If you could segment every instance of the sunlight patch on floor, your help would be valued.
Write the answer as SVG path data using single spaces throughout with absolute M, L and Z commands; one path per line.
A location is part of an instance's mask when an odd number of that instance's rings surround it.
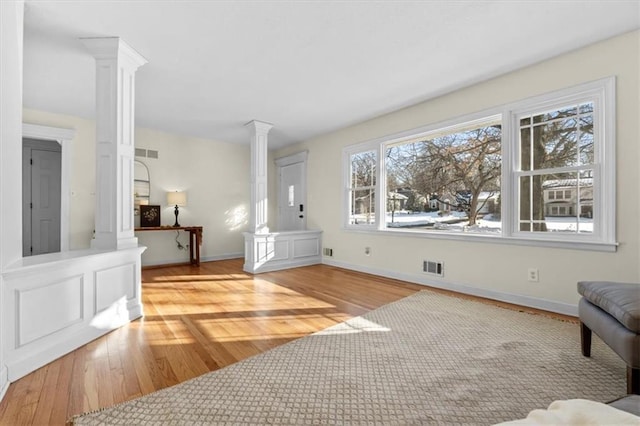
M 356 317 L 316 333 L 316 335 L 325 335 L 348 334 L 367 332 L 389 332 L 391 329 L 363 318 L 361 317 Z

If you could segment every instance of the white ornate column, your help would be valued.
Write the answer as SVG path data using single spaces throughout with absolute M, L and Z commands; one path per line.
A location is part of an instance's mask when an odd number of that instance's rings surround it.
M 268 133 L 274 125 L 254 120 L 245 125 L 251 130 L 251 189 L 250 222 L 249 232 L 244 233 L 245 246 L 243 271 L 254 274 L 265 272 L 321 263 L 321 231 L 309 231 L 269 232 L 267 219 L 268 203 Z
M 270 235 L 267 221 L 268 203 L 268 132 L 273 126 L 269 123 L 253 120 L 245 125 L 251 132 L 251 166 L 250 213 L 249 231 L 244 233 L 245 241 L 245 260 L 243 268 L 246 272 L 255 273 L 259 272 L 261 266 L 267 262 L 274 252 L 274 240 Z
M 118 37 L 82 38 L 82 40 L 96 60 L 96 191 L 95 236 L 91 243 L 92 248 L 111 250 L 137 246 L 137 239 L 134 234 L 133 201 L 134 122 L 135 101 L 135 71 L 148 61 Z
M 274 125 L 264 122 L 254 120 L 244 125 L 251 130 L 251 193 L 250 216 L 250 232 L 257 234 L 265 234 L 269 233 L 267 220 L 268 206 L 268 133 Z

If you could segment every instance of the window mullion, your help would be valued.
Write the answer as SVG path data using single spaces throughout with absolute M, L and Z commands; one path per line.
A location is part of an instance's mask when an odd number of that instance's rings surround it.
M 386 228 L 386 208 L 387 186 L 385 156 L 386 144 L 382 143 L 378 146 L 377 157 L 377 179 L 375 189 L 376 187 L 376 228 L 381 230 Z
M 516 194 L 515 189 L 517 182 L 514 181 L 515 177 L 514 173 L 518 168 L 520 154 L 520 150 L 516 141 L 519 140 L 520 129 L 509 110 L 504 110 L 502 116 L 501 122 L 503 131 L 503 137 L 501 146 L 502 152 L 501 193 L 501 206 L 502 236 L 510 236 L 513 234 L 516 211 L 514 209 Z

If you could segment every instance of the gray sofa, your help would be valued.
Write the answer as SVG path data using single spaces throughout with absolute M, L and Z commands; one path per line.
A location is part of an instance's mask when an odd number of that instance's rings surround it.
M 581 296 L 578 307 L 580 321 L 582 354 L 588 358 L 591 354 L 592 331 L 627 363 L 627 394 L 640 394 L 640 284 L 594 281 L 583 281 L 578 283 L 578 291 Z

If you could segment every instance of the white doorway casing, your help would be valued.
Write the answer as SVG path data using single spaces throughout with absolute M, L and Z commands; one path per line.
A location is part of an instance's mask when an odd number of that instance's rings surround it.
M 70 233 L 69 226 L 70 204 L 70 197 L 71 193 L 70 186 L 71 164 L 72 141 L 75 136 L 75 130 L 24 123 L 22 125 L 22 134 L 23 138 L 28 138 L 58 142 L 61 148 L 61 195 L 60 199 L 61 203 L 60 228 L 60 250 L 64 252 L 69 250 L 69 237 Z

